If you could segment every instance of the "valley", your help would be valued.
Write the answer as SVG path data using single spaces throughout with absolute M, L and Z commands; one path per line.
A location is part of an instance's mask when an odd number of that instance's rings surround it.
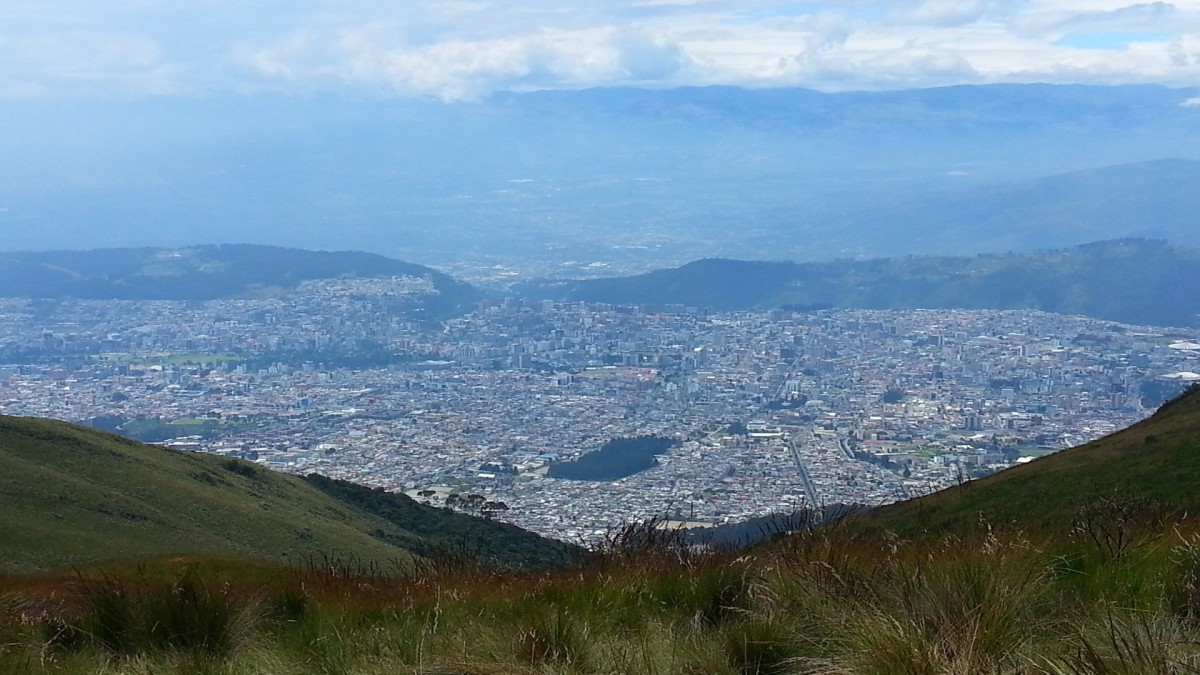
M 0 412 L 89 423 L 181 449 L 247 459 L 276 470 L 300 474 L 317 473 L 402 493 L 437 504 L 474 494 L 507 507 L 493 516 L 572 543 L 594 541 L 622 522 L 658 516 L 714 526 L 785 510 L 833 504 L 881 504 L 932 492 L 1043 454 L 1086 442 L 1138 421 L 1200 372 L 1200 333 L 1022 310 L 772 310 L 720 312 L 680 305 L 632 306 L 579 302 L 489 300 L 435 328 L 404 312 L 406 293 L 427 291 L 410 277 L 313 281 L 269 298 L 187 301 L 11 299 L 1 306 Z M 547 476 L 553 465 L 577 459 L 615 439 L 656 434 L 679 442 L 648 469 L 614 481 L 568 481 Z

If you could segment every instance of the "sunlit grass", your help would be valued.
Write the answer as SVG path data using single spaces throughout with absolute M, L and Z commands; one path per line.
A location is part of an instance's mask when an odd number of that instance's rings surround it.
M 736 675 L 783 673 L 1184 673 L 1200 665 L 1200 526 L 1191 519 L 1163 522 L 1155 537 L 1144 531 L 1120 555 L 1070 532 L 1033 539 L 1018 531 L 908 540 L 833 527 L 792 536 L 746 554 L 696 552 L 663 540 L 641 540 L 646 550 L 609 550 L 575 571 L 520 575 L 434 567 L 391 577 L 319 568 L 234 575 L 226 564 L 122 570 L 122 576 L 11 578 L 0 583 L 0 673 L 682 673 Z

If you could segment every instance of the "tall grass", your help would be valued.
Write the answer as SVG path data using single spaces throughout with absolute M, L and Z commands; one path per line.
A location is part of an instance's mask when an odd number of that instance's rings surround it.
M 171 584 L 140 584 L 109 576 L 93 579 L 79 578 L 68 590 L 68 602 L 63 614 L 48 618 L 43 625 L 47 643 L 64 649 L 97 648 L 113 656 L 130 656 L 148 652 L 187 652 L 202 656 L 219 658 L 231 654 L 239 635 L 247 631 L 253 603 L 232 596 L 223 589 L 215 589 L 204 583 L 190 569 Z
M 169 579 L 136 576 L 0 581 L 0 673 L 621 673 L 721 675 L 804 673 L 1200 673 L 1200 530 L 1192 520 L 1158 523 L 1127 519 L 1137 530 L 1120 535 L 1119 546 L 1065 531 L 1031 534 L 982 526 L 975 532 L 916 540 L 860 533 L 836 526 L 803 532 L 742 554 L 688 548 L 669 531 L 624 532 L 585 567 L 557 573 L 507 575 L 446 564 L 386 575 L 373 570 L 359 575 L 335 565 L 321 565 L 249 582 L 185 570 Z

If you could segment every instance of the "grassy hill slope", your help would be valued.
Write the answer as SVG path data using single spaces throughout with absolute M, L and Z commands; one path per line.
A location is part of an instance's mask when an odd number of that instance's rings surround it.
M 1088 444 L 1060 452 L 948 490 L 884 507 L 862 517 L 867 527 L 892 530 L 902 534 L 962 532 L 978 528 L 980 522 L 1025 528 L 1066 531 L 1084 508 L 1105 500 L 1128 504 L 1134 502 L 1178 513 L 1200 513 L 1200 398 L 1200 389 L 1194 388 L 1163 405 L 1155 415 L 1128 428 Z
M 518 528 L 423 506 L 401 495 L 390 495 L 333 480 L 277 474 L 247 462 L 148 446 L 102 432 L 48 420 L 0 417 L 0 572 L 27 571 L 121 559 L 184 556 L 257 559 L 297 563 L 313 558 L 355 559 L 385 566 L 459 547 L 469 537 L 471 552 L 494 560 L 501 566 L 548 567 L 567 562 L 571 546 L 546 540 Z

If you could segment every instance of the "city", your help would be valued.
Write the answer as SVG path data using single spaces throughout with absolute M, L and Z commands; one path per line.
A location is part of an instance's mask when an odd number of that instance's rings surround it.
M 657 516 L 705 527 L 808 506 L 886 503 L 935 490 L 1107 434 L 1144 418 L 1163 399 L 1200 377 L 1200 330 L 1141 327 L 1033 311 L 897 310 L 770 311 L 717 313 L 681 306 L 622 306 L 509 299 L 483 301 L 472 313 L 436 324 L 411 311 L 431 288 L 426 279 L 399 278 L 319 280 L 274 297 L 206 302 L 0 300 L 0 412 L 89 423 L 181 449 L 243 457 L 281 471 L 323 474 L 410 495 L 442 506 L 451 495 L 478 495 L 503 509 L 488 514 L 565 541 L 593 541 L 620 523 Z M 549 466 L 597 450 L 611 439 L 658 435 L 679 441 L 651 468 L 612 482 L 549 478 Z

